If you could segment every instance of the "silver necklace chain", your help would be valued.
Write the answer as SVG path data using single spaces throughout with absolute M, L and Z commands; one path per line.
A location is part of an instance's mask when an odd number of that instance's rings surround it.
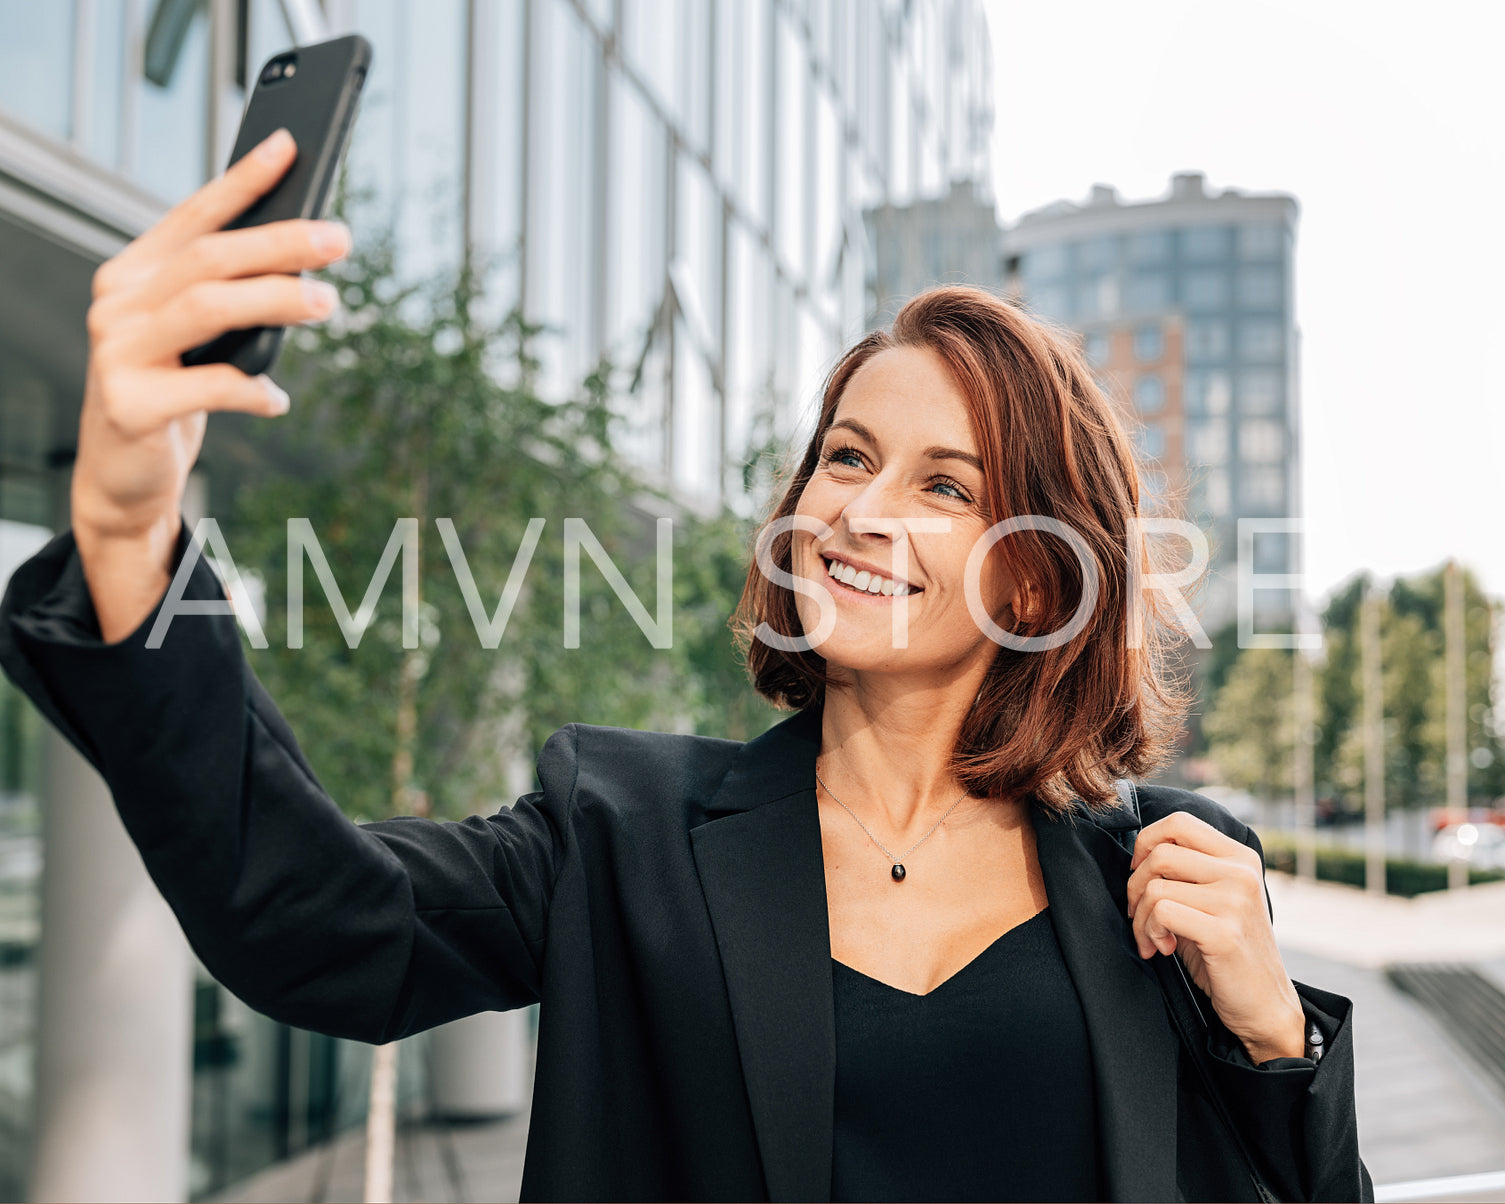
M 818 782 L 826 791 L 834 801 L 848 813 L 867 835 L 894 864 L 899 864 L 930 838 L 963 799 L 967 797 L 968 791 L 964 790 L 930 830 L 905 852 L 897 857 L 883 844 L 863 822 L 831 789 L 821 777 L 817 768 L 815 775 Z

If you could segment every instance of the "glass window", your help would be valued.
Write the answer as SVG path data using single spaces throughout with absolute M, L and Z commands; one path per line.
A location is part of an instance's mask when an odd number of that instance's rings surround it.
M 675 280 L 681 306 L 697 338 L 703 345 L 702 354 L 714 359 L 719 357 L 721 290 L 721 211 L 720 200 L 708 176 L 697 160 L 682 152 L 678 158 L 678 197 L 676 212 L 679 227 L 675 259 L 685 268 Z
M 1101 319 L 1115 317 L 1118 311 L 1118 282 L 1115 276 L 1105 275 L 1083 281 L 1079 288 L 1078 317 L 1086 319 Z
M 176 202 L 193 191 L 205 181 L 207 161 L 209 23 L 206 9 L 195 6 L 173 72 L 165 87 L 140 77 L 133 82 L 136 93 L 131 161 L 126 167 L 130 177 L 148 191 L 165 200 Z M 135 36 L 144 39 L 151 10 L 143 5 Z
M 1274 319 L 1251 319 L 1240 323 L 1238 335 L 1239 351 L 1242 358 L 1248 361 L 1269 361 L 1281 359 L 1284 351 L 1285 333 L 1282 323 Z
M 1068 248 L 1064 245 L 1041 246 L 1022 255 L 1021 272 L 1030 282 L 1045 282 L 1055 280 L 1066 273 L 1068 266 Z
M 1104 365 L 1109 357 L 1110 343 L 1108 333 L 1101 331 L 1093 331 L 1086 334 L 1084 338 L 1084 355 L 1090 365 L 1095 367 Z
M 540 386 L 548 395 L 571 396 L 594 365 L 586 315 L 591 312 L 591 285 L 595 255 L 590 200 L 598 191 L 590 128 L 595 114 L 594 90 L 599 43 L 585 28 L 574 9 L 560 5 L 544 5 L 534 8 L 534 61 L 538 67 L 531 76 L 530 118 L 534 124 L 529 179 L 527 260 L 525 304 L 530 318 L 555 328 L 539 340 Z
M 683 69 L 689 57 L 682 42 L 686 31 L 685 0 L 624 0 L 622 38 L 624 58 L 674 122 L 682 121 Z
M 772 389 L 770 358 L 775 347 L 768 335 L 772 303 L 766 254 L 756 240 L 739 222 L 728 225 L 728 326 L 726 356 L 727 449 L 730 456 L 740 463 L 757 444 L 771 437 Z
M 1183 279 L 1183 301 L 1188 308 L 1202 310 L 1223 308 L 1228 301 L 1227 273 L 1220 270 L 1201 269 L 1188 272 Z
M 673 391 L 673 480 L 681 489 L 704 498 L 719 498 L 722 484 L 720 450 L 717 445 L 719 405 L 715 396 L 709 367 L 697 347 L 697 340 L 682 320 L 676 322 Z
M 1134 353 L 1137 360 L 1144 361 L 1153 361 L 1161 358 L 1164 353 L 1164 338 L 1162 328 L 1157 325 L 1141 325 L 1135 329 L 1133 339 Z
M 1278 223 L 1249 223 L 1238 228 L 1238 250 L 1240 258 L 1246 260 L 1276 259 L 1280 257 L 1284 247 L 1285 238 L 1283 226 Z
M 631 365 L 639 360 L 663 297 L 667 276 L 664 218 L 666 199 L 664 194 L 666 133 L 639 92 L 616 71 L 609 78 L 608 194 L 612 201 L 607 207 L 605 345 L 616 362 Z
M 1127 249 L 1130 262 L 1136 264 L 1161 264 L 1169 257 L 1170 240 L 1168 232 L 1163 230 L 1148 230 L 1132 233 L 1127 240 Z
M 1152 413 L 1161 410 L 1165 403 L 1165 390 L 1161 376 L 1150 374 L 1141 376 L 1136 381 L 1134 387 L 1134 399 L 1136 407 L 1141 413 Z
M 125 91 L 125 59 L 128 40 L 126 34 L 126 6 L 118 3 L 93 6 L 90 93 L 90 112 L 83 135 L 84 152 L 101 164 L 118 169 L 120 164 L 123 106 L 121 102 Z M 0 80 L 7 80 L 9 73 L 7 67 L 0 66 Z M 6 18 L 0 15 L 0 27 L 8 27 Z M 66 7 L 31 4 L 35 8 Z M 0 46 L 0 61 L 5 57 L 4 48 Z M 0 12 L 6 9 L 0 2 Z
M 1137 443 L 1141 455 L 1150 459 L 1157 459 L 1165 453 L 1165 436 L 1163 428 L 1157 425 L 1145 425 L 1140 427 L 1137 433 Z
M 1127 290 L 1127 308 L 1132 312 L 1165 309 L 1170 303 L 1169 277 L 1164 273 L 1139 271 L 1130 275 Z
M 1226 321 L 1206 318 L 1193 318 L 1186 323 L 1186 356 L 1189 362 L 1227 359 L 1230 353 L 1231 347 L 1230 327 Z
M 1181 243 L 1183 258 L 1195 262 L 1203 262 L 1225 258 L 1229 253 L 1230 231 L 1227 226 L 1190 226 L 1181 232 Z
M 1186 431 L 1187 458 L 1189 462 L 1211 466 L 1227 464 L 1228 456 L 1229 429 L 1226 421 L 1219 419 L 1188 423 Z
M 802 280 L 808 271 L 806 242 L 807 170 L 806 140 L 809 135 L 809 76 L 802 46 L 787 19 L 780 15 L 777 24 L 777 105 L 779 139 L 774 165 L 777 195 L 776 218 L 776 243 L 782 262 Z
M 1239 449 L 1241 459 L 1248 463 L 1269 463 L 1281 461 L 1285 453 L 1284 431 L 1280 423 L 1266 418 L 1253 418 L 1242 421 L 1239 428 Z
M 813 260 L 809 267 L 810 282 L 815 295 L 824 297 L 834 286 L 837 261 L 843 230 L 840 208 L 840 178 L 842 169 L 841 136 L 838 112 L 824 87 L 813 89 L 815 121 L 814 174 L 814 201 Z
M 1050 285 L 1033 289 L 1029 294 L 1030 309 L 1039 316 L 1059 320 L 1068 320 L 1072 315 L 1071 291 L 1068 287 L 1060 285 Z
M 0 0 L 0 108 L 33 128 L 63 141 L 71 134 L 74 25 L 73 3 L 40 3 L 36 0 Z
M 1238 279 L 1238 295 L 1241 306 L 1250 309 L 1265 309 L 1278 308 L 1282 300 L 1282 283 L 1280 269 L 1275 266 L 1248 266 L 1240 271 Z
M 1272 414 L 1280 412 L 1283 405 L 1283 387 L 1282 374 L 1278 369 L 1264 368 L 1246 368 L 1238 373 L 1238 405 L 1241 412 L 1249 414 Z
M 472 165 L 472 191 L 474 235 L 490 273 L 487 279 L 488 300 L 498 317 L 518 305 L 519 300 L 524 177 L 523 162 L 523 0 L 487 5 L 484 22 L 479 22 L 479 32 L 490 40 L 485 52 L 492 69 L 475 82 L 476 122 L 485 133 Z
M 1082 271 L 1090 273 L 1099 273 L 1113 270 L 1117 265 L 1117 240 L 1115 236 L 1105 235 L 1085 240 L 1079 247 L 1079 264 Z
M 1239 490 L 1242 506 L 1253 509 L 1270 509 L 1282 506 L 1285 500 L 1285 474 L 1283 468 L 1276 466 L 1245 467 L 1241 475 Z
M 1220 415 L 1228 412 L 1231 393 L 1231 384 L 1229 376 L 1226 372 L 1211 370 L 1191 370 L 1186 373 L 1184 383 L 1185 410 L 1190 414 Z
M 1227 472 L 1219 468 L 1209 468 L 1195 483 L 1193 494 L 1195 507 L 1198 512 L 1205 515 L 1218 515 L 1227 514 L 1231 509 L 1231 494 Z

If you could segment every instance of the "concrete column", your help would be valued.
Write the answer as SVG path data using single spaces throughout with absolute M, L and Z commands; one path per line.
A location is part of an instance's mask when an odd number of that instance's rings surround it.
M 192 1027 L 192 958 L 178 924 L 150 881 L 119 820 L 104 782 L 61 736 L 49 729 L 45 738 L 44 851 L 36 1065 L 34 1157 L 29 1198 L 40 1201 L 181 1201 L 188 1189 Z
M 439 1118 L 464 1120 L 501 1117 L 519 1113 L 526 1108 L 531 1053 L 528 1036 L 528 1014 L 525 1008 L 506 1012 L 483 1012 L 438 1027 L 430 1033 L 430 1085 L 432 1109 Z

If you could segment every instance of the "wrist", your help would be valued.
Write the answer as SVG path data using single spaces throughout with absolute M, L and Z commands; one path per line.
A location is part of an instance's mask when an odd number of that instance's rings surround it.
M 1240 1038 L 1251 1061 L 1256 1065 L 1279 1058 L 1299 1058 L 1307 1056 L 1307 1024 L 1305 1015 L 1298 1005 L 1294 1013 L 1288 1017 L 1277 1029 L 1256 1039 Z
M 180 517 L 175 513 L 149 523 L 136 530 L 108 529 L 83 518 L 72 521 L 73 534 L 103 642 L 113 644 L 128 637 L 155 608 L 170 584 L 174 553 L 181 527 Z

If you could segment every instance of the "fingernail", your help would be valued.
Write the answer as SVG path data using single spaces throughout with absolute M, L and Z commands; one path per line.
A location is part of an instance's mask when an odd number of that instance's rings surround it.
M 284 128 L 280 128 L 264 140 L 255 150 L 256 156 L 265 163 L 272 164 L 280 163 L 293 143 L 290 133 Z
M 259 378 L 271 404 L 272 413 L 285 414 L 290 408 L 290 396 L 267 376 L 263 376 Z
M 338 291 L 328 282 L 313 280 L 304 280 L 302 286 L 305 299 L 318 318 L 328 317 L 334 310 L 338 301 Z
M 315 226 L 311 234 L 311 241 L 315 250 L 322 255 L 343 257 L 348 254 L 351 246 L 351 235 L 347 226 L 338 222 L 324 222 Z

